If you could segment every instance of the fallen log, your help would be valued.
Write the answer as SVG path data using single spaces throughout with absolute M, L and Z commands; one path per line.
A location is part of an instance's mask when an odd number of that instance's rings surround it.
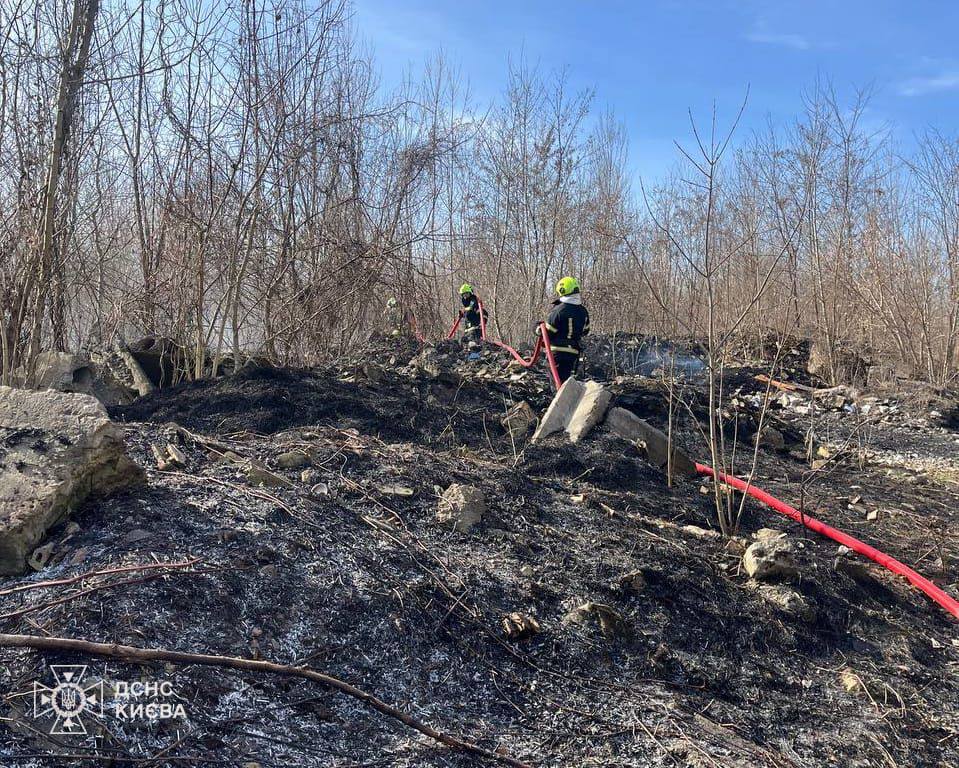
M 446 746 L 476 755 L 488 760 L 519 768 L 533 768 L 528 764 L 508 756 L 491 751 L 464 739 L 439 731 L 373 695 L 338 678 L 311 669 L 261 660 L 140 647 L 59 637 L 0 633 L 0 647 L 15 647 L 62 651 L 112 658 L 131 663 L 160 662 L 221 667 L 256 672 L 265 672 L 287 677 L 303 678 L 320 684 L 358 700 L 374 710 Z

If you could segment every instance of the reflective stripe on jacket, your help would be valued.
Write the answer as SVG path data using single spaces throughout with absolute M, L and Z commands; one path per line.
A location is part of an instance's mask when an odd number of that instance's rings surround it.
M 567 303 L 556 301 L 545 323 L 551 347 L 555 351 L 579 354 L 581 350 L 581 337 L 589 333 L 589 314 L 584 305 Z

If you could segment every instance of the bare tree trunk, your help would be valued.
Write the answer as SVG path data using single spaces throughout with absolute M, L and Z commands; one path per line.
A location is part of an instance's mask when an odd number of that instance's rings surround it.
M 37 241 L 37 277 L 27 373 L 32 376 L 36 358 L 40 350 L 46 300 L 54 271 L 55 241 L 57 222 L 57 197 L 62 169 L 72 131 L 78 94 L 82 85 L 99 7 L 99 0 L 74 0 L 73 13 L 66 44 L 63 48 L 53 138 L 47 164 L 47 172 L 42 199 L 42 211 Z

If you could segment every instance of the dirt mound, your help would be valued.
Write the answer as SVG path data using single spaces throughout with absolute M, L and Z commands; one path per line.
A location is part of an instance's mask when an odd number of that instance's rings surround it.
M 242 370 L 233 376 L 186 383 L 160 390 L 129 405 L 112 408 L 111 416 L 122 421 L 176 422 L 190 429 L 210 434 L 225 434 L 243 432 L 271 434 L 298 426 L 337 422 L 359 427 L 366 431 L 374 431 L 383 421 L 388 429 L 396 429 L 373 405 L 373 399 L 357 385 L 341 382 L 332 373 L 263 367 Z

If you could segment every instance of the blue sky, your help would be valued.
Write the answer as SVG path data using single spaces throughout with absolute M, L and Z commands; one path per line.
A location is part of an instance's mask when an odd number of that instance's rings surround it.
M 440 50 L 460 70 L 479 106 L 488 103 L 503 90 L 509 59 L 523 57 L 544 72 L 565 68 L 572 86 L 594 89 L 597 108 L 611 107 L 629 133 L 631 166 L 650 182 L 676 161 L 673 139 L 689 139 L 688 108 L 705 121 L 715 99 L 720 117 L 734 117 L 748 86 L 750 95 L 740 137 L 772 120 L 787 123 L 802 110 L 802 98 L 819 77 L 832 83 L 841 97 L 849 97 L 856 88 L 870 87 L 873 93 L 866 119 L 871 129 L 889 128 L 893 141 L 907 152 L 916 133 L 930 126 L 954 135 L 959 117 L 959 3 L 954 0 L 819 0 L 767 2 L 752 0 L 354 0 L 354 24 L 361 40 L 373 51 L 384 87 L 394 86 L 407 74 L 420 72 L 425 61 Z

